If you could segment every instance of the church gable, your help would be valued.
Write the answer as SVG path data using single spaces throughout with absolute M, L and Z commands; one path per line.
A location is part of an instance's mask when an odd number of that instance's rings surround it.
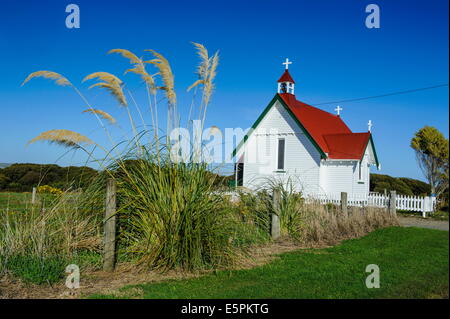
M 252 126 L 248 133 L 244 137 L 244 139 L 239 143 L 235 149 L 232 154 L 233 157 L 236 156 L 241 149 L 247 142 L 249 138 L 257 129 L 262 121 L 265 119 L 270 110 L 277 105 L 280 107 L 284 108 L 285 111 L 289 116 L 291 120 L 291 123 L 295 123 L 298 128 L 296 131 L 302 132 L 312 144 L 319 153 L 322 158 L 326 158 L 326 155 L 320 147 L 305 128 L 291 110 L 286 104 L 283 100 L 279 94 L 276 94 L 269 104 L 264 110 Z
M 372 162 L 380 167 L 370 130 L 371 124 L 369 120 L 369 131 L 361 133 L 353 133 L 350 129 L 340 117 L 340 112 L 343 108 L 337 107 L 337 115 L 332 114 L 297 100 L 294 94 L 295 82 L 289 73 L 288 69 L 288 65 L 292 63 L 285 59 L 286 70 L 278 81 L 278 92 L 253 125 L 249 131 L 233 152 L 232 157 L 236 156 L 237 152 L 245 145 L 248 139 L 258 127 L 262 121 L 275 104 L 282 106 L 319 153 L 322 159 L 362 160 L 366 149 L 370 144 L 370 150 Z M 276 124 L 272 128 L 278 128 Z

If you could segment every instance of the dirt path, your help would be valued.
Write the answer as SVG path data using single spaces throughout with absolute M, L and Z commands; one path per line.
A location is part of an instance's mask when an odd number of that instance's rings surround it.
M 449 221 L 444 221 L 429 219 L 425 219 L 417 217 L 403 217 L 399 216 L 398 218 L 401 225 L 405 227 L 416 227 L 425 228 L 436 229 L 440 230 L 449 231 Z

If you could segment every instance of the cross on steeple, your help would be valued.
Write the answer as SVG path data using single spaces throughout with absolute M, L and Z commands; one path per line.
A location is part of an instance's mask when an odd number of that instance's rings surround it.
M 338 116 L 340 116 L 340 111 L 341 111 L 344 109 L 339 106 L 338 105 L 335 109 L 335 111 L 336 111 Z
M 368 131 L 371 132 L 371 129 L 373 125 L 371 120 L 369 120 L 368 123 Z
M 290 62 L 288 58 L 285 59 L 287 60 L 283 63 L 281 64 L 285 65 L 286 70 L 288 70 L 289 64 L 292 64 L 291 60 Z

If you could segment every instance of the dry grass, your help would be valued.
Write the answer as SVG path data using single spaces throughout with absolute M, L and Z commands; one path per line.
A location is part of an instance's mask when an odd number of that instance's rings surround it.
M 9 256 L 18 255 L 28 255 L 46 257 L 55 255 L 64 256 L 71 256 L 72 252 L 78 249 L 84 249 L 92 251 L 99 251 L 101 247 L 101 241 L 99 224 L 99 219 L 102 215 L 102 210 L 98 211 L 97 215 L 89 208 L 78 207 L 78 200 L 73 196 L 82 196 L 65 193 L 56 199 L 51 207 L 47 209 L 42 209 L 36 206 L 30 206 L 26 214 L 0 212 L 0 256 L 7 259 Z
M 334 206 L 322 205 L 315 203 L 310 204 L 301 204 L 295 222 L 295 226 L 293 231 L 290 235 L 300 244 L 314 247 L 318 245 L 333 245 L 344 239 L 357 238 L 377 229 L 390 226 L 398 226 L 399 222 L 396 216 L 391 215 L 386 209 L 371 207 L 349 207 L 348 214 L 344 214 L 339 207 Z

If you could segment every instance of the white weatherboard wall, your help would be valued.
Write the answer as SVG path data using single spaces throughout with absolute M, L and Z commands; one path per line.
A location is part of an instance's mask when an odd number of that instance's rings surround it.
M 361 162 L 353 160 L 330 160 L 322 161 L 321 170 L 321 184 L 322 193 L 327 194 L 345 192 L 349 194 L 369 194 L 370 172 L 371 152 L 368 147 Z M 361 180 L 359 177 L 359 165 L 361 165 Z
M 353 194 L 353 181 L 355 172 L 357 167 L 355 161 L 323 161 L 321 169 L 322 179 L 322 185 L 321 183 L 322 193 L 346 192 L 349 194 Z
M 295 182 L 296 189 L 310 195 L 319 191 L 320 167 L 320 154 L 295 121 L 281 104 L 277 101 L 259 124 L 256 129 L 250 136 L 247 142 L 238 153 L 238 159 L 244 151 L 244 163 L 243 186 L 253 189 L 266 186 L 268 180 L 277 180 L 286 181 L 288 176 Z M 285 159 L 284 172 L 277 172 L 278 146 L 278 139 L 285 138 Z

